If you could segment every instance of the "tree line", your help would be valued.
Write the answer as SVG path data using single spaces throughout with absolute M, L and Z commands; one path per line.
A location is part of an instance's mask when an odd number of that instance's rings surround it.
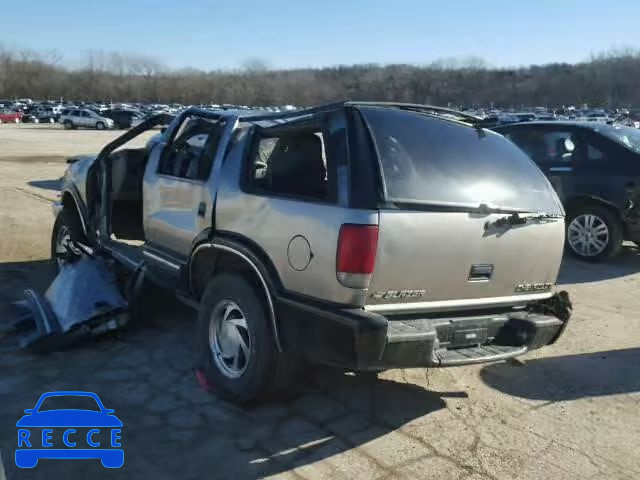
M 421 66 L 404 64 L 390 65 L 373 64 L 281 70 L 269 69 L 256 60 L 237 70 L 204 71 L 195 69 L 169 69 L 156 59 L 143 56 L 95 51 L 86 52 L 80 66 L 73 68 L 63 65 L 57 52 L 14 51 L 0 48 L 0 98 L 68 99 L 79 101 L 179 103 L 183 104 L 296 105 L 303 106 L 344 99 L 410 102 L 459 106 L 494 106 L 499 107 L 583 105 L 606 107 L 621 107 L 640 106 L 640 50 L 619 50 L 592 56 L 589 60 L 575 64 L 562 63 L 514 68 L 489 68 L 480 58 L 444 60 Z

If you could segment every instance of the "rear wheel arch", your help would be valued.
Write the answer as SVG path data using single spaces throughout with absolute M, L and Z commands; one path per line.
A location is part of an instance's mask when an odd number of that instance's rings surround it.
M 239 274 L 249 282 L 260 294 L 265 303 L 271 322 L 272 333 L 278 350 L 282 351 L 278 333 L 278 329 L 275 309 L 274 292 L 277 287 L 277 281 L 269 271 L 270 270 L 256 254 L 244 245 L 224 239 L 215 239 L 211 241 L 202 242 L 194 248 L 188 266 L 189 287 L 194 298 L 200 300 L 210 280 L 217 275 L 224 273 L 230 273 Z
M 564 204 L 567 213 L 567 217 L 571 215 L 572 211 L 587 206 L 592 206 L 601 207 L 607 209 L 619 219 L 622 221 L 622 216 L 620 210 L 613 204 L 601 198 L 587 195 L 579 195 L 567 199 Z

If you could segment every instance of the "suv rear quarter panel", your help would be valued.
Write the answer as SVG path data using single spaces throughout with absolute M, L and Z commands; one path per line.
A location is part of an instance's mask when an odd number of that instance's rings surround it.
M 340 207 L 332 204 L 248 193 L 241 189 L 240 183 L 244 142 L 239 142 L 231 149 L 222 169 L 220 187 L 217 194 L 214 224 L 217 231 L 227 231 L 247 238 L 260 247 L 267 255 L 278 273 L 280 281 L 285 291 L 343 305 L 362 306 L 367 291 L 344 287 L 338 281 L 336 275 L 336 254 L 339 231 L 342 224 L 349 223 L 378 225 L 378 214 L 377 210 L 359 210 Z M 307 244 L 309 251 L 309 263 L 299 261 L 306 256 Z

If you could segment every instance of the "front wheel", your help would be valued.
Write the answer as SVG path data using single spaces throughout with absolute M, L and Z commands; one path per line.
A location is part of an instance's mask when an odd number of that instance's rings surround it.
M 104 123 L 102 122 L 97 122 L 95 126 L 97 130 L 103 130 L 105 127 Z
M 69 130 L 73 128 L 73 123 L 69 120 L 65 120 L 63 123 L 64 128 L 67 130 Z
M 196 371 L 198 379 L 202 385 L 230 401 L 241 404 L 259 400 L 287 392 L 294 373 L 294 363 L 276 348 L 269 315 L 263 298 L 243 275 L 223 273 L 215 277 L 209 282 L 200 304 L 196 337 Z
M 570 213 L 567 220 L 567 228 L 566 241 L 570 252 L 575 256 L 586 261 L 597 262 L 613 256 L 618 253 L 622 245 L 623 237 L 623 228 L 620 220 L 609 210 L 603 207 L 595 205 L 579 207 Z

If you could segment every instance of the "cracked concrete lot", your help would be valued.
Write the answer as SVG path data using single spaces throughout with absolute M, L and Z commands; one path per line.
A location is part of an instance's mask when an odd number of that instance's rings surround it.
M 559 283 L 571 293 L 575 308 L 568 330 L 556 345 L 529 354 L 514 362 L 439 370 L 392 370 L 376 378 L 323 368 L 314 369 L 305 377 L 301 395 L 289 400 L 246 409 L 234 407 L 201 390 L 192 371 L 193 311 L 159 295 L 156 316 L 120 335 L 104 338 L 69 351 L 46 355 L 17 353 L 0 343 L 0 450 L 7 478 L 175 478 L 390 479 L 394 478 L 483 479 L 640 479 L 640 346 L 640 251 L 628 244 L 619 258 L 597 266 L 565 259 Z M 66 155 L 94 151 L 118 133 L 83 131 L 67 132 L 2 125 L 0 131 L 0 313 L 8 301 L 19 298 L 24 287 L 46 288 L 52 276 L 48 258 L 52 217 L 48 203 L 55 196 Z M 18 438 L 15 423 L 43 392 L 57 390 L 93 390 L 123 422 L 124 466 L 117 470 L 105 470 L 97 460 L 41 460 L 33 470 L 19 470 L 12 461 Z

